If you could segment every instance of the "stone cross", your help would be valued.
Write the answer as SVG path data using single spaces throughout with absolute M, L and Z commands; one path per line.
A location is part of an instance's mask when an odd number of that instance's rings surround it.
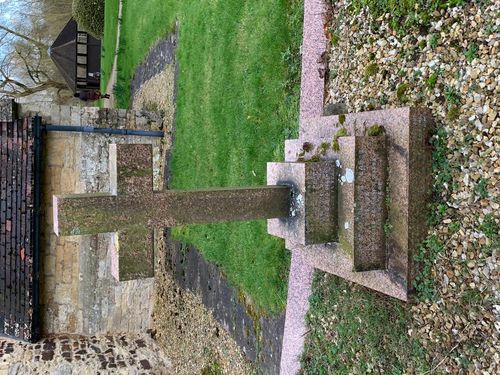
M 278 218 L 290 216 L 291 189 L 287 186 L 274 186 L 206 189 L 202 190 L 170 190 L 159 192 L 153 191 L 152 150 L 151 145 L 122 144 L 110 146 L 110 168 L 112 184 L 111 194 L 83 194 L 54 196 L 54 230 L 57 235 L 88 235 L 102 233 L 119 232 L 119 250 L 114 255 L 113 275 L 121 281 L 154 276 L 153 246 L 153 229 L 157 229 L 181 225 L 210 223 L 228 221 Z

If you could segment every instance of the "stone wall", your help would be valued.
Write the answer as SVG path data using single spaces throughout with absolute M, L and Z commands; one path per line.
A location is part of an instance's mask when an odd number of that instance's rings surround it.
M 0 100 L 0 121 L 9 122 L 11 122 L 17 119 L 16 116 L 16 106 L 14 100 L 8 99 L 4 99 Z
M 118 282 L 111 276 L 110 252 L 116 237 L 111 234 L 76 237 L 58 237 L 53 234 L 52 199 L 53 194 L 74 193 L 109 192 L 110 184 L 108 170 L 108 148 L 110 143 L 155 143 L 155 161 L 159 163 L 158 138 L 112 136 L 97 134 L 81 133 L 49 132 L 44 135 L 42 205 L 42 236 L 41 317 L 43 334 L 60 333 L 90 335 L 119 332 L 141 332 L 149 328 L 151 320 L 153 279 L 149 279 L 126 282 Z M 162 125 L 155 121 L 155 116 L 148 113 L 122 110 L 60 106 L 43 103 L 39 104 L 24 104 L 20 106 L 20 115 L 41 114 L 45 123 L 56 125 L 89 125 L 94 127 L 129 128 L 156 130 Z M 160 175 L 158 166 L 155 170 L 156 182 Z
M 133 375 L 138 374 L 167 374 L 172 372 L 170 363 L 164 357 L 162 352 L 151 337 L 144 335 L 131 334 L 115 336 L 97 336 L 87 337 L 67 335 L 63 336 L 47 337 L 37 344 L 29 344 L 7 340 L 0 340 L 0 375 L 49 374 L 67 375 L 76 374 L 80 375 L 111 374 Z

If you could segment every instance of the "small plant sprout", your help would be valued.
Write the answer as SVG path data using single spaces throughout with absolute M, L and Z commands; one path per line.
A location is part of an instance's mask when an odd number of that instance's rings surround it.
M 426 81 L 426 84 L 429 89 L 432 90 L 435 88 L 438 78 L 439 75 L 438 72 L 433 72 Z
M 434 34 L 431 35 L 429 39 L 429 47 L 432 49 L 436 49 L 439 43 L 439 35 L 434 33 Z
M 396 95 L 399 101 L 404 102 L 408 101 L 408 99 L 406 95 L 406 91 L 407 92 L 409 88 L 409 84 L 405 83 L 399 85 L 396 91 Z
M 368 65 L 365 70 L 365 77 L 368 78 L 373 76 L 377 74 L 379 70 L 378 64 L 376 63 L 372 63 Z
M 331 34 L 331 42 L 333 46 L 337 46 L 339 44 L 340 40 L 340 34 L 339 32 L 335 32 Z
M 464 53 L 467 62 L 471 63 L 477 56 L 478 49 L 479 49 L 477 44 L 473 43 L 471 43 L 468 48 Z
M 393 230 L 393 226 L 388 220 L 384 225 L 384 232 L 386 236 L 390 236 L 392 234 Z
M 346 128 L 342 128 L 338 130 L 335 136 L 338 138 L 347 136 L 348 134 L 347 130 Z
M 454 88 L 450 86 L 449 86 L 445 88 L 445 92 L 444 95 L 448 105 L 452 105 L 459 106 L 461 103 L 461 97 L 459 92 Z
M 458 232 L 460 229 L 460 223 L 458 222 L 451 222 L 448 227 L 449 231 L 453 234 Z
M 481 178 L 475 186 L 474 189 L 475 193 L 482 199 L 484 199 L 488 197 L 488 179 L 484 178 Z
M 330 144 L 327 142 L 323 142 L 320 146 L 320 154 L 324 156 L 327 152 L 330 147 Z

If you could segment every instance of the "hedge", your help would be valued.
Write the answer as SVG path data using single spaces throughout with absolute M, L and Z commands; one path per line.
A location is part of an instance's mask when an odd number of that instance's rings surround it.
M 73 16 L 77 23 L 80 29 L 85 31 L 99 39 L 103 38 L 104 28 L 104 14 L 105 0 L 73 0 L 72 9 Z

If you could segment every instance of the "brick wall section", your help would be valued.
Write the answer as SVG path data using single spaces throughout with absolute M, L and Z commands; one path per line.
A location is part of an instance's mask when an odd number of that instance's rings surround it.
M 29 344 L 0 339 L 0 375 L 30 374 L 35 375 L 55 374 L 64 375 L 76 374 L 81 375 L 110 374 L 122 374 L 126 375 L 139 374 L 173 374 L 170 363 L 164 357 L 161 351 L 153 340 L 148 335 L 126 335 L 81 337 L 83 336 L 58 336 L 45 338 L 36 344 Z
M 31 121 L 27 119 L 13 122 L 0 122 L 0 333 L 29 341 L 38 339 L 38 308 L 35 293 L 37 282 L 33 280 L 35 274 L 33 252 L 34 233 L 33 228 L 34 182 L 34 163 L 33 140 Z
M 44 135 L 42 194 L 42 275 L 41 290 L 42 334 L 69 333 L 88 335 L 103 334 L 110 332 L 142 332 L 150 327 L 152 306 L 153 279 L 124 282 L 118 282 L 111 276 L 110 252 L 115 237 L 110 234 L 80 237 L 57 237 L 52 232 L 52 198 L 54 194 L 99 192 L 108 192 L 110 187 L 108 168 L 108 147 L 110 143 L 156 143 L 159 147 L 159 141 L 153 138 L 135 137 L 121 137 L 81 133 L 50 132 Z M 155 116 L 147 112 L 138 112 L 122 110 L 59 106 L 44 103 L 20 105 L 21 114 L 40 114 L 46 123 L 57 125 L 89 125 L 94 127 L 129 128 L 156 130 L 160 128 Z M 156 182 L 159 177 L 159 168 L 155 168 Z M 157 163 L 159 152 L 155 152 Z

